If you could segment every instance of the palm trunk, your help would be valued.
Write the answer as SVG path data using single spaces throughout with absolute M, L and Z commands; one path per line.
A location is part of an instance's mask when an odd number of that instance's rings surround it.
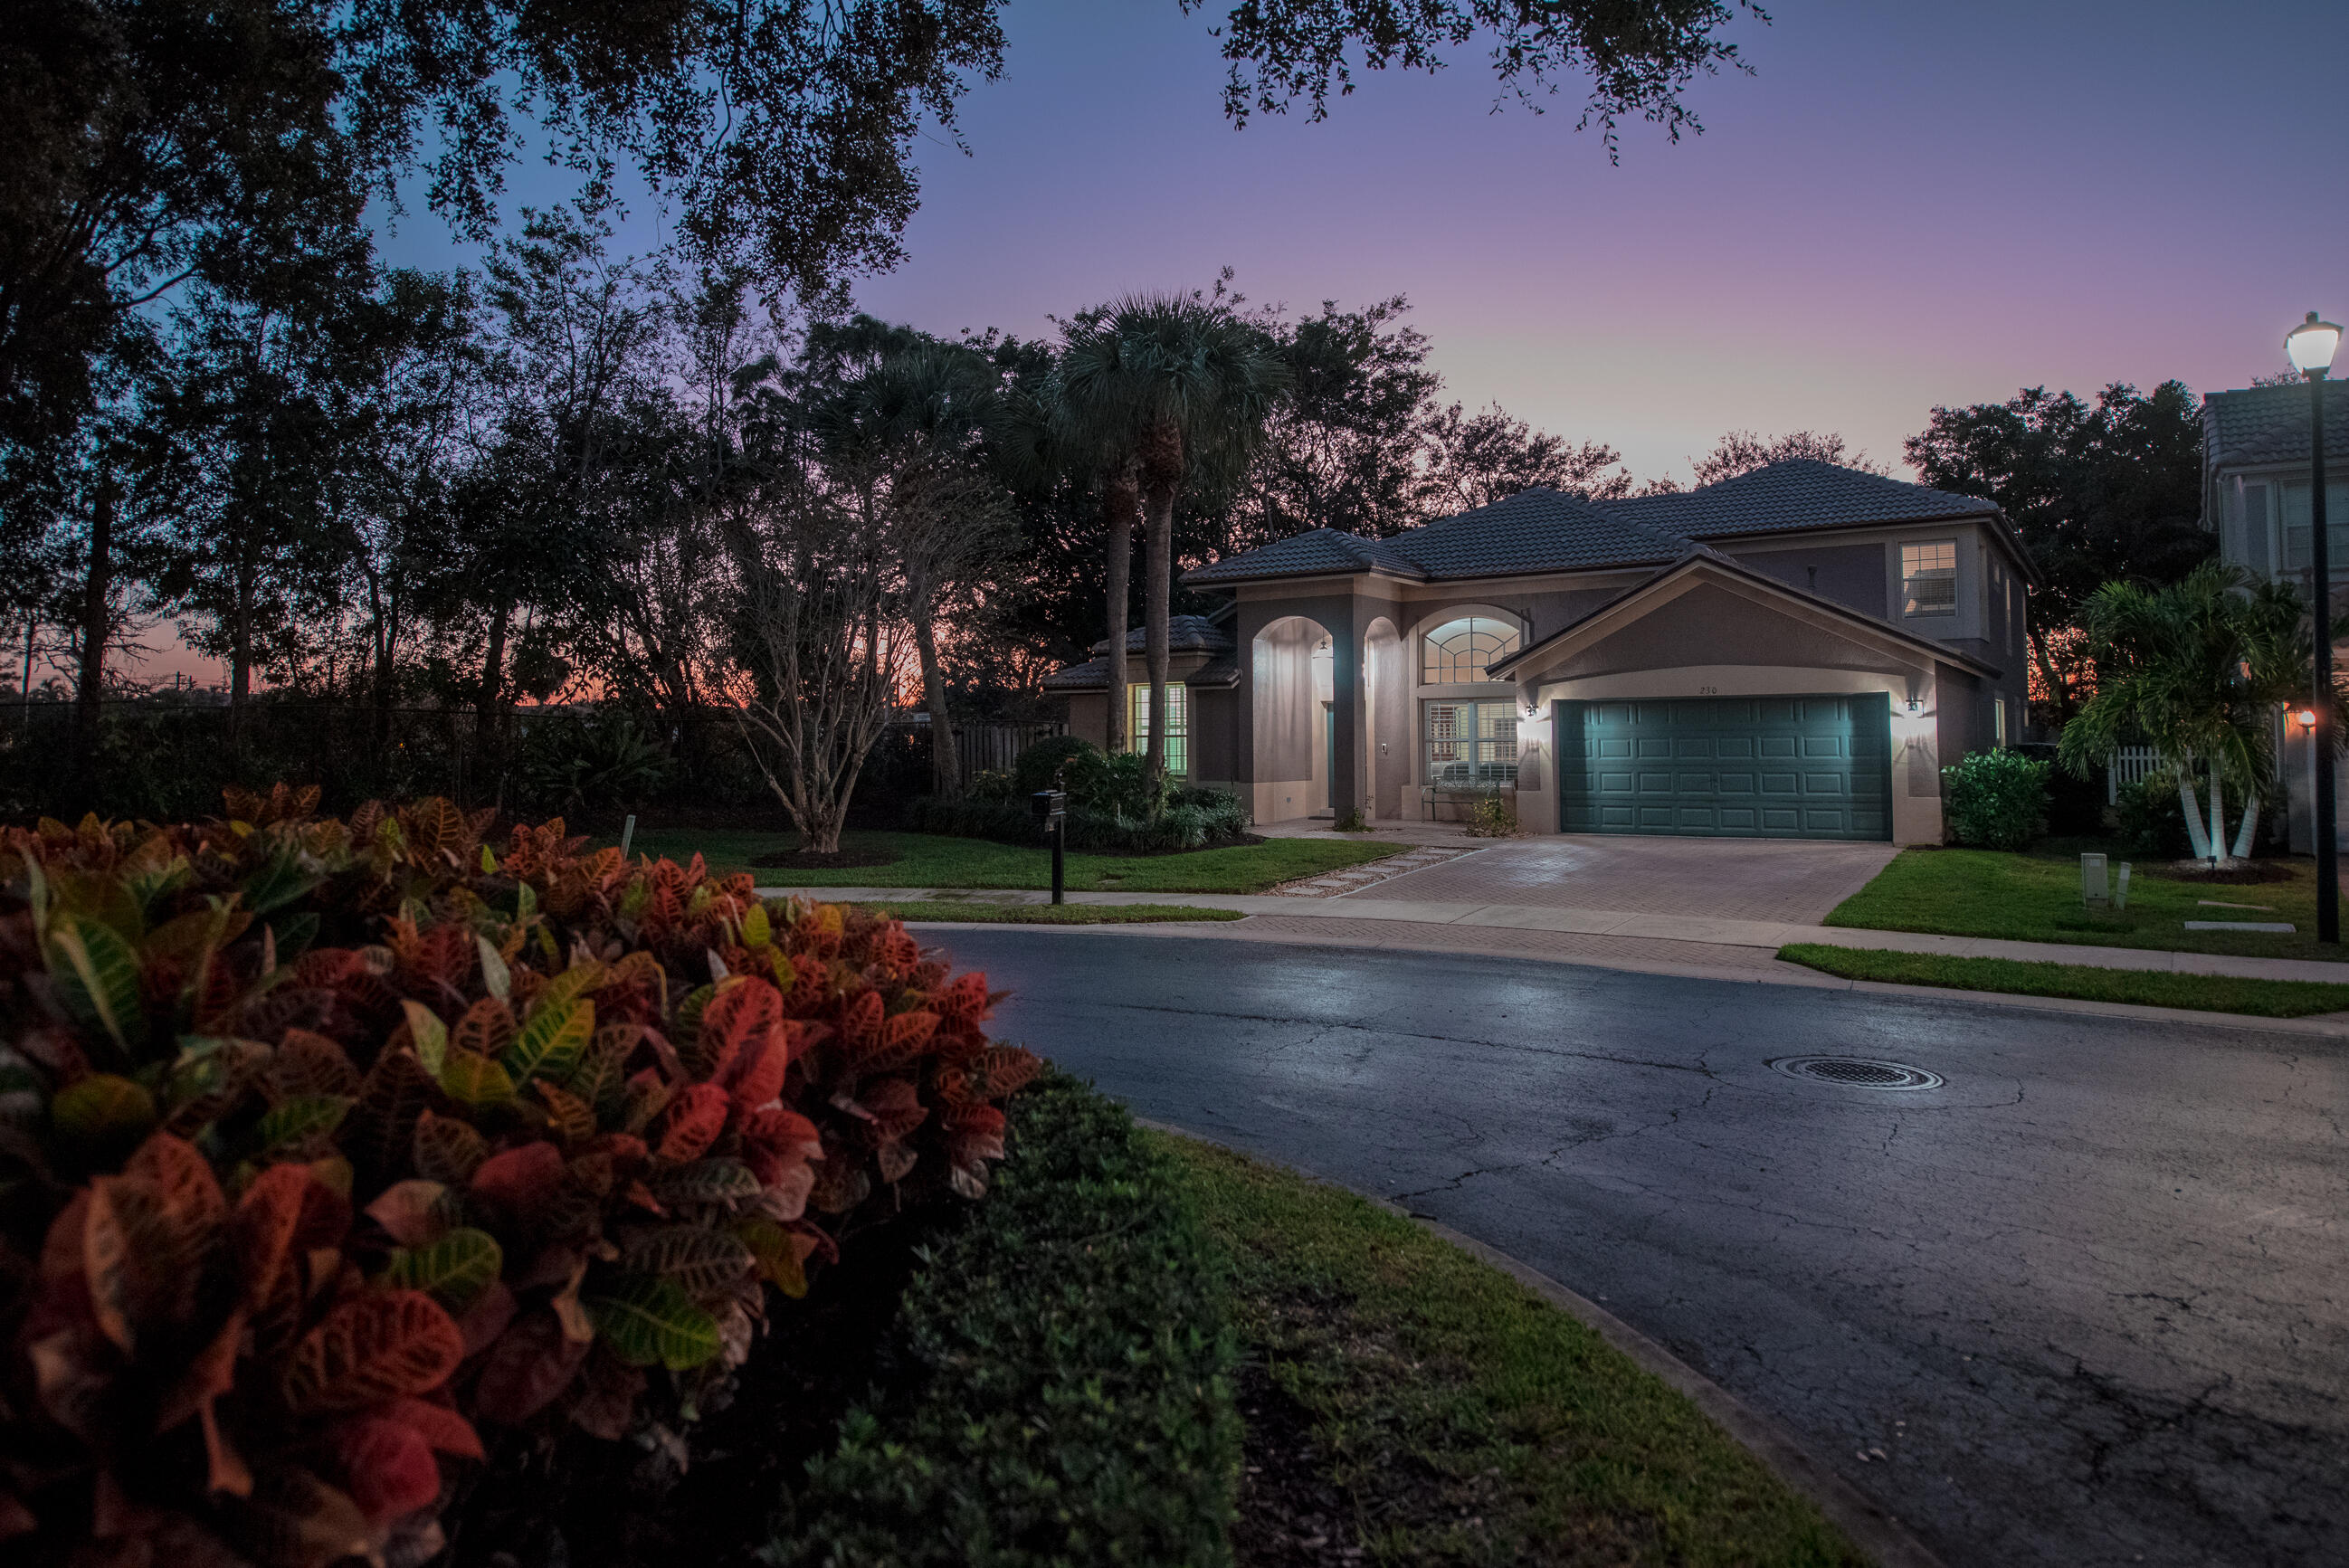
M 1171 485 L 1153 485 L 1145 517 L 1145 649 L 1150 694 L 1149 711 L 1150 727 L 1145 761 L 1146 773 L 1154 783 L 1164 779 L 1167 760 L 1168 682 L 1170 661 L 1171 530 L 1174 495 Z
M 2192 857 L 2197 860 L 2210 859 L 2209 841 L 2200 810 L 2199 799 L 2191 776 L 2190 763 L 2179 766 L 2178 786 Z
M 1126 644 L 1129 608 L 1133 526 L 1138 500 L 1136 480 L 1130 465 L 1104 479 L 1103 508 L 1106 529 L 1106 607 L 1109 624 L 1106 749 L 1113 755 L 1128 748 L 1126 689 L 1129 682 Z
M 2214 757 L 2209 766 L 2210 788 L 2209 838 L 2209 857 L 2214 866 L 2219 864 L 2226 848 L 2224 827 L 2222 783 L 2219 762 Z
M 2261 817 L 2261 797 L 2254 793 L 2249 799 L 2242 813 L 2232 853 L 2234 859 L 2247 858 L 2254 851 L 2257 826 Z
M 486 770 L 497 750 L 499 722 L 504 683 L 504 656 L 511 609 L 510 602 L 501 600 L 493 612 L 481 680 L 475 734 L 475 751 L 481 766 Z
M 113 569 L 111 549 L 116 501 L 110 486 L 102 486 L 94 503 L 81 616 L 81 644 L 72 751 L 73 776 L 86 787 L 93 781 L 98 735 Z

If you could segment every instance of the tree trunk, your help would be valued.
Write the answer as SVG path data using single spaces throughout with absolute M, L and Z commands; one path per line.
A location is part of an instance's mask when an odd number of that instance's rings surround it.
M 908 601 L 921 670 L 925 706 L 929 715 L 932 754 L 932 784 L 934 795 L 941 799 L 953 799 L 960 794 L 960 768 L 948 711 L 947 688 L 937 649 L 930 587 L 925 573 L 914 573 Z
M 2208 831 L 2209 857 L 2214 867 L 2218 866 L 2226 853 L 2227 844 L 2224 830 L 2222 780 L 2218 759 L 2214 757 L 2209 764 L 2210 789 L 2209 820 Z
M 2241 816 L 2232 853 L 2233 858 L 2240 860 L 2250 856 L 2254 851 L 2257 829 L 2261 815 L 2261 798 L 2254 793 L 2248 799 Z
M 501 600 L 493 613 L 481 677 L 476 725 L 476 754 L 486 762 L 496 748 L 499 712 L 502 697 L 504 654 L 511 610 L 511 603 Z
M 832 801 L 814 801 L 802 808 L 797 814 L 802 838 L 801 851 L 821 854 L 838 853 L 845 813 L 844 804 Z
M 2186 826 L 2189 831 L 2190 851 L 2194 860 L 2210 859 L 2209 841 L 2202 817 L 2198 795 L 2189 762 L 2180 765 L 2178 777 L 2178 787 Z
M 243 738 L 243 724 L 249 690 L 252 654 L 252 632 L 253 568 L 250 559 L 241 556 L 237 562 L 231 634 L 231 676 L 228 715 L 229 738 L 233 750 L 241 750 Z
M 1145 650 L 1150 689 L 1149 717 L 1150 722 L 1145 767 L 1153 783 L 1164 779 L 1167 766 L 1168 686 L 1170 654 L 1171 531 L 1174 495 L 1173 485 L 1153 485 L 1145 516 Z
M 74 778 L 87 788 L 93 780 L 98 735 L 113 569 L 111 551 L 116 500 L 111 485 L 102 485 L 94 502 L 81 617 L 81 645 L 71 761 Z
M 1103 510 L 1106 527 L 1106 606 L 1109 627 L 1106 749 L 1113 755 L 1128 748 L 1126 689 L 1129 682 L 1126 646 L 1130 597 L 1130 575 L 1134 515 L 1138 508 L 1138 484 L 1131 466 L 1104 477 Z

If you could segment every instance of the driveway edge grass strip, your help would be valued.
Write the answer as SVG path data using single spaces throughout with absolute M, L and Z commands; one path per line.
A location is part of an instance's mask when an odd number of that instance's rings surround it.
M 889 903 L 864 903 L 854 906 L 911 923 L 1000 923 L 1072 925 L 1237 921 L 1247 917 L 1243 911 L 1172 904 L 1019 904 L 959 900 L 916 900 Z
M 1789 944 L 1777 951 L 1779 959 L 1847 979 L 2222 1013 L 2260 1017 L 2292 1018 L 2349 1011 L 2349 984 L 2269 980 L 2153 970 L 2121 969 L 2051 962 L 1920 954 L 1814 944 Z
M 1361 1543 L 1386 1564 L 1526 1560 L 1533 1556 L 1643 1563 L 1859 1565 L 1868 1561 L 1819 1504 L 1712 1420 L 1699 1404 L 1609 1343 L 1599 1330 L 1506 1272 L 1388 1206 L 1168 1130 L 1157 1128 L 1189 1196 L 1226 1253 L 1232 1286 L 1231 1320 L 1270 1392 L 1309 1422 L 1315 1467 L 1352 1512 Z M 1878 1559 L 1889 1568 L 1925 1568 L 1934 1561 L 1888 1523 Z

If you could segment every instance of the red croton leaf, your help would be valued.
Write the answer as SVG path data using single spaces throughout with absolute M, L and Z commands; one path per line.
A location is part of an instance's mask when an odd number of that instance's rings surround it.
M 434 1501 L 440 1491 L 440 1474 L 430 1447 L 424 1436 L 405 1422 L 377 1416 L 361 1416 L 336 1422 L 326 1432 L 326 1446 L 339 1465 L 346 1490 L 371 1522 L 378 1526 Z
M 400 1398 L 383 1408 L 383 1415 L 414 1429 L 435 1451 L 478 1461 L 487 1455 L 474 1427 L 454 1409 L 417 1398 Z
M 740 975 L 722 982 L 702 1010 L 697 1037 L 697 1057 L 701 1077 L 724 1081 L 740 1054 L 758 1042 L 763 1042 L 782 1016 L 782 997 L 770 983 L 755 976 Z
M 877 1040 L 884 1020 L 884 1001 L 879 992 L 867 989 L 843 1006 L 837 1027 L 852 1060 L 870 1049 Z
M 298 1283 L 290 1278 L 289 1264 L 316 1249 L 338 1243 L 349 1226 L 348 1202 L 319 1181 L 308 1166 L 284 1163 L 264 1169 L 239 1201 L 232 1221 L 232 1241 L 247 1305 L 260 1313 L 291 1288 L 298 1297 Z
M 555 1196 L 563 1180 L 564 1161 L 561 1150 L 551 1141 L 538 1140 L 496 1153 L 482 1162 L 474 1172 L 469 1187 L 475 1197 L 512 1218 L 527 1223 L 538 1215 Z
M 357 1410 L 398 1397 L 423 1395 L 441 1386 L 464 1357 L 464 1336 L 445 1311 L 422 1291 L 371 1292 L 343 1302 L 296 1345 L 280 1383 L 286 1405 L 298 1415 Z
M 490 1350 L 474 1389 L 475 1412 L 480 1418 L 503 1425 L 520 1425 L 546 1406 L 570 1383 L 586 1358 L 590 1344 L 568 1338 L 554 1311 L 542 1307 L 515 1321 Z
M 781 1024 L 746 1050 L 734 1080 L 729 1086 L 743 1107 L 754 1109 L 768 1105 L 777 1099 L 782 1089 L 792 1055 L 792 1040 L 798 1032 L 794 1025 Z
M 702 1083 L 688 1087 L 664 1116 L 654 1146 L 654 1160 L 661 1164 L 684 1165 L 699 1158 L 715 1141 L 723 1130 L 730 1107 L 730 1096 L 717 1084 Z

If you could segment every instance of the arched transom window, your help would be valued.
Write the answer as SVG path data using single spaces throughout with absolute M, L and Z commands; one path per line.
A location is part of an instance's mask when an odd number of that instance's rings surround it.
M 1518 651 L 1522 636 L 1515 624 L 1490 616 L 1470 615 L 1446 622 L 1428 633 L 1423 640 L 1423 685 L 1489 682 L 1485 667 Z

